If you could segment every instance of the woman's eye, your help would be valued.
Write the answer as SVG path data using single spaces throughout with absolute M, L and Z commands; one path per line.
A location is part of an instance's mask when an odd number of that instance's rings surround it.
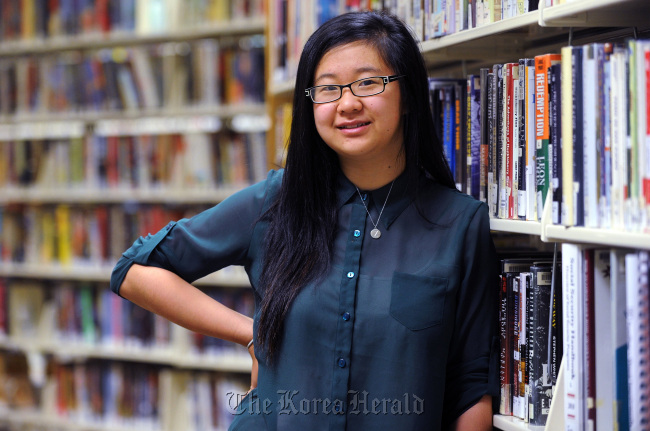
M 323 92 L 331 92 L 338 91 L 338 87 L 336 86 L 323 86 L 318 88 L 318 91 Z
M 366 79 L 361 81 L 360 81 L 358 85 L 361 87 L 364 86 L 369 86 L 378 84 L 378 81 L 375 79 Z

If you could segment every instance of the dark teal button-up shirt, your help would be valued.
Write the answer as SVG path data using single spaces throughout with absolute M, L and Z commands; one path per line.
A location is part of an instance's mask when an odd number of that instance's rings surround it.
M 374 191 L 358 191 L 342 174 L 338 189 L 339 217 L 330 271 L 316 283 L 305 286 L 292 305 L 286 319 L 282 345 L 273 366 L 260 357 L 258 387 L 239 404 L 231 430 L 443 430 L 485 394 L 498 396 L 497 283 L 497 261 L 489 230 L 487 205 L 423 177 L 418 196 L 402 174 L 396 181 L 389 196 L 389 185 Z M 282 170 L 270 172 L 266 180 L 239 192 L 199 215 L 172 223 L 154 235 L 138 239 L 116 264 L 110 286 L 116 293 L 132 263 L 156 266 L 171 270 L 190 282 L 229 265 L 244 265 L 255 293 L 257 311 L 265 288 L 258 283 L 262 266 L 263 240 L 268 224 L 260 218 L 280 188 Z M 386 204 L 377 226 L 383 234 L 376 240 L 369 235 L 385 200 Z

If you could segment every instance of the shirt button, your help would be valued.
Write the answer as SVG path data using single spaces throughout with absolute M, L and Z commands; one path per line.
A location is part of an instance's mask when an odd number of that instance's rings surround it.
M 357 237 L 359 237 L 361 234 L 360 230 L 355 230 L 354 232 L 354 236 Z
M 351 316 L 349 312 L 344 312 L 342 315 L 343 320 L 345 321 L 349 321 Z
M 338 404 L 337 403 L 334 407 L 334 409 L 336 412 L 340 412 L 341 410 L 341 406 Z
M 348 272 L 347 275 L 348 278 L 353 278 L 355 275 L 355 273 L 353 272 Z
M 364 202 L 367 198 L 367 195 L 368 194 L 364 193 L 362 195 L 362 199 Z
M 337 362 L 337 365 L 341 368 L 345 368 L 346 364 L 346 360 L 342 358 L 339 358 Z

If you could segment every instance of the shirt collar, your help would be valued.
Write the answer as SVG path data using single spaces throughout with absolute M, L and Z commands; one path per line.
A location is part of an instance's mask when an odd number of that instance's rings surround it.
M 369 191 L 361 190 L 361 193 L 370 193 L 375 206 L 380 210 L 388 195 L 388 199 L 385 206 L 379 223 L 387 229 L 412 201 L 415 196 L 415 192 L 414 187 L 408 187 L 406 174 L 404 172 L 396 178 L 391 191 L 391 182 L 375 190 Z M 355 185 L 341 172 L 339 175 L 337 196 L 338 208 L 359 198 Z

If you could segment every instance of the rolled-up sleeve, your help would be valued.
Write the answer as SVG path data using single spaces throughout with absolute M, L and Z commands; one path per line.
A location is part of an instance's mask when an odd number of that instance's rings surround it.
M 230 265 L 245 265 L 255 225 L 259 220 L 270 191 L 278 187 L 282 176 L 276 171 L 271 171 L 266 180 L 234 194 L 217 205 L 190 218 L 171 222 L 157 233 L 138 238 L 129 249 L 125 251 L 113 269 L 110 285 L 111 290 L 118 294 L 127 272 L 134 263 L 146 266 L 156 266 L 173 272 L 190 282 Z
M 454 332 L 448 359 L 444 414 L 444 429 L 485 395 L 497 396 L 499 392 L 498 377 L 498 349 L 497 326 L 498 294 L 498 280 L 496 252 L 490 234 L 489 218 L 486 204 L 481 204 L 470 220 L 464 241 L 464 264 L 461 287 L 457 295 Z

